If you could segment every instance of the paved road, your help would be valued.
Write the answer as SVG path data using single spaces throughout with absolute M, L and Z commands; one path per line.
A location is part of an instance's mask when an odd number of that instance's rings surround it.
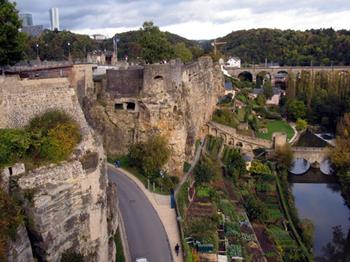
M 129 246 L 132 261 L 134 261 L 138 258 L 145 257 L 151 262 L 168 262 L 172 261 L 171 257 L 171 253 L 166 233 L 162 224 L 157 214 L 152 205 L 144 194 L 136 184 L 125 175 L 117 171 L 108 169 L 108 174 L 111 181 L 117 184 L 117 190 L 122 218 L 123 218 Z

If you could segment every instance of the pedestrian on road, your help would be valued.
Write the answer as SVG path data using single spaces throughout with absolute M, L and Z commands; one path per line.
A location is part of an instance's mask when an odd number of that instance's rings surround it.
M 175 251 L 177 256 L 178 256 L 180 248 L 179 244 L 177 243 L 175 247 Z

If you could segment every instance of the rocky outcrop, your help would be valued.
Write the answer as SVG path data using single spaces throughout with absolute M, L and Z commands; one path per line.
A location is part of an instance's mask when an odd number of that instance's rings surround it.
M 116 191 L 108 183 L 106 168 L 106 159 L 102 143 L 87 123 L 78 101 L 75 89 L 71 88 L 68 79 L 19 80 L 11 79 L 1 79 L 0 94 L 0 128 L 14 128 L 24 127 L 35 116 L 43 113 L 50 109 L 57 109 L 65 111 L 81 126 L 82 140 L 68 160 L 59 164 L 54 164 L 32 170 L 28 170 L 23 174 L 16 174 L 11 170 L 9 179 L 16 182 L 16 190 L 24 196 L 24 209 L 28 218 L 27 229 L 34 256 L 38 261 L 60 261 L 61 256 L 66 252 L 71 252 L 83 255 L 85 261 L 115 261 L 115 249 L 114 242 L 110 241 L 116 231 L 118 218 L 114 208 L 116 196 Z M 10 253 L 20 250 L 14 245 Z M 26 256 L 29 252 L 21 252 Z M 13 260 L 17 261 L 31 261 L 29 260 Z
M 8 247 L 9 252 L 8 253 L 8 262 L 17 262 L 21 261 L 30 262 L 34 262 L 34 260 L 31 246 L 26 229 L 24 225 L 22 225 L 17 229 L 17 233 L 15 239 L 16 240 L 11 240 Z
M 204 123 L 209 121 L 214 110 L 219 96 L 223 95 L 223 76 L 219 66 L 213 63 L 210 57 L 202 57 L 198 61 L 188 65 L 184 65 L 178 60 L 165 64 L 154 64 L 141 67 L 131 67 L 127 69 L 113 70 L 108 70 L 106 78 L 95 82 L 95 94 L 84 99 L 84 111 L 88 121 L 103 137 L 106 150 L 111 154 L 125 154 L 129 145 L 138 141 L 146 140 L 151 134 L 160 134 L 166 137 L 172 150 L 171 159 L 168 164 L 168 169 L 173 174 L 181 174 L 184 161 L 192 159 L 195 141 L 199 136 L 200 130 Z

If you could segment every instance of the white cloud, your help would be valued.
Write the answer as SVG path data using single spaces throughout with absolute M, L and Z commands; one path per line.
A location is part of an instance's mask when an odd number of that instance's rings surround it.
M 296 0 L 292 1 L 288 0 L 182 0 L 175 1 L 171 0 L 136 0 L 132 1 L 122 0 L 49 0 L 18 0 L 18 6 L 21 11 L 33 13 L 34 21 L 49 27 L 49 16 L 48 9 L 53 6 L 57 6 L 60 10 L 61 25 L 65 28 L 76 32 L 89 34 L 102 33 L 110 36 L 120 32 L 138 28 L 142 25 L 143 21 L 152 20 L 163 29 L 191 39 L 207 39 L 223 36 L 235 30 L 267 27 L 265 28 L 294 29 L 302 30 L 314 28 L 321 28 L 350 29 L 350 0 Z

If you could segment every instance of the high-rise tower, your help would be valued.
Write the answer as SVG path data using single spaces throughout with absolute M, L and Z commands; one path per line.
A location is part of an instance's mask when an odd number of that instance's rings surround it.
M 58 8 L 51 8 L 50 11 L 51 25 L 51 29 L 54 30 L 56 29 L 59 30 L 59 12 Z
M 22 22 L 22 26 L 24 27 L 31 26 L 33 25 L 33 21 L 32 14 L 28 13 L 20 13 L 20 15 L 19 15 Z

